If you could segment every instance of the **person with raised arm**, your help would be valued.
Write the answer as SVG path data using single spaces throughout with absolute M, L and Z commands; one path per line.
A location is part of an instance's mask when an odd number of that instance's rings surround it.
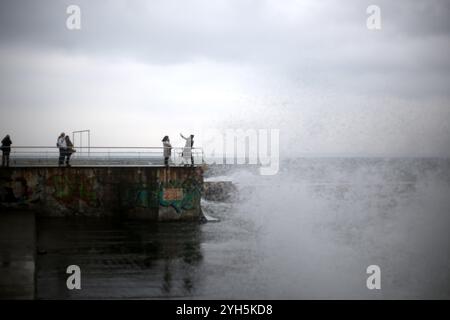
M 182 156 L 185 161 L 188 162 L 190 157 L 191 162 L 191 166 L 194 166 L 194 160 L 192 152 L 192 150 L 194 142 L 194 136 L 192 133 L 188 138 L 184 137 L 180 132 L 180 136 L 186 141 L 185 146 L 182 153 Z

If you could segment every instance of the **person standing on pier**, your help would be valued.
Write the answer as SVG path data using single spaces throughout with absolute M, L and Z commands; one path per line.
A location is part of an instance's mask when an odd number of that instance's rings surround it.
M 9 159 L 10 155 L 11 147 L 12 142 L 9 135 L 6 135 L 2 141 L 1 140 L 2 146 L 1 144 L 2 156 L 2 167 L 9 167 Z
M 61 166 L 63 165 L 65 156 L 66 148 L 65 133 L 61 133 L 57 140 L 57 146 L 59 149 L 59 158 L 58 165 Z
M 171 151 L 172 147 L 170 143 L 170 140 L 168 136 L 165 136 L 162 140 L 164 149 L 163 151 L 164 159 L 164 163 L 167 169 L 169 166 L 169 159 L 171 155 Z
M 65 162 L 67 167 L 70 167 L 70 158 L 73 152 L 74 153 L 75 151 L 74 146 L 69 137 L 70 136 L 65 136 L 65 142 L 66 146 L 65 155 Z
M 186 162 L 188 162 L 190 157 L 191 162 L 191 166 L 194 166 L 194 160 L 193 158 L 192 149 L 194 142 L 193 137 L 194 139 L 194 135 L 191 134 L 188 138 L 184 137 L 180 132 L 180 136 L 185 140 L 186 140 L 185 146 L 182 153 L 182 156 Z

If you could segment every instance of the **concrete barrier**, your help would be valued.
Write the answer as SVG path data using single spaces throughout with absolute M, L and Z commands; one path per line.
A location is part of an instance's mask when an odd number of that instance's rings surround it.
M 203 184 L 203 167 L 172 167 L 168 169 L 161 167 L 73 167 L 69 168 L 59 167 L 14 167 L 0 169 L 0 210 L 6 210 L 16 208 L 23 210 L 32 210 L 43 216 L 111 216 L 115 215 L 133 218 L 148 219 L 158 221 L 187 220 L 194 220 L 199 219 L 201 214 L 200 201 Z

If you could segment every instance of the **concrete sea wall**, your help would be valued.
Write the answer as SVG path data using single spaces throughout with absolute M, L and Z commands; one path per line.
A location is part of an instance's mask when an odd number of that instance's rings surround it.
M 138 218 L 159 221 L 186 220 L 197 220 L 201 214 L 200 200 L 203 186 L 203 167 L 174 167 L 167 169 L 163 167 L 73 167 L 69 168 L 47 167 L 0 168 L 0 210 L 15 208 L 23 210 L 32 210 L 43 216 L 121 216 L 131 218 Z

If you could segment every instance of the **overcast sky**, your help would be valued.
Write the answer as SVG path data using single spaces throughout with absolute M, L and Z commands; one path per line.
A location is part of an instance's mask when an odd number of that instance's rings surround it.
M 201 143 L 203 131 L 210 128 L 279 129 L 282 154 L 371 154 L 394 155 L 450 155 L 450 1 L 428 1 L 246 0 L 181 0 L 122 1 L 0 0 L 0 135 L 10 134 L 15 145 L 54 145 L 59 132 L 86 129 L 92 130 L 92 144 L 99 146 L 160 146 L 162 135 L 171 135 L 173 145 L 183 145 L 178 133 L 195 133 Z M 81 8 L 81 30 L 68 30 L 66 7 L 73 3 Z M 381 8 L 381 30 L 368 30 L 366 9 L 373 3 Z

